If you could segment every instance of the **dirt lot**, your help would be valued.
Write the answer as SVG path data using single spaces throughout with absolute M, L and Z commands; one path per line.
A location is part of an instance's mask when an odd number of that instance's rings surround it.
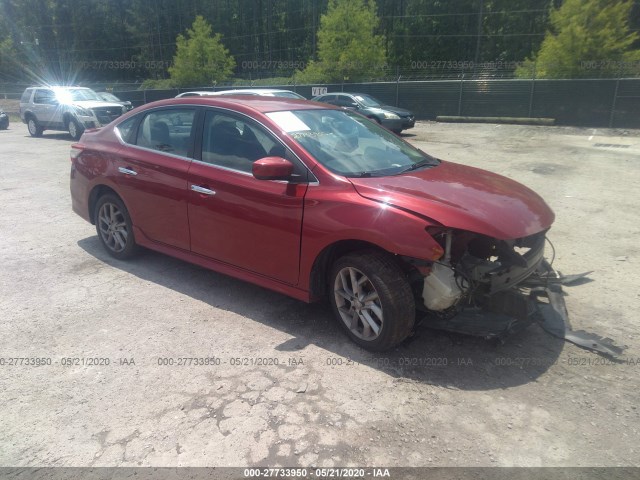
M 556 248 L 555 266 L 565 274 L 593 270 L 591 283 L 567 289 L 567 302 L 573 326 L 605 335 L 628 347 L 619 365 L 549 336 L 536 325 L 501 345 L 421 328 L 417 337 L 386 355 L 366 353 L 345 339 L 324 305 L 309 305 L 149 251 L 130 263 L 115 262 L 102 252 L 93 228 L 70 211 L 68 138 L 65 134 L 49 133 L 39 139 L 29 138 L 24 125 L 13 123 L 8 131 L 0 131 L 0 288 L 0 358 L 39 357 L 50 366 L 0 366 L 0 466 L 277 466 L 640 466 L 638 393 L 640 389 L 639 282 L 640 190 L 640 133 L 591 129 L 421 123 L 406 138 L 438 157 L 493 170 L 524 183 L 542 194 L 558 215 L 550 237 Z M 179 358 L 209 358 L 210 365 L 176 365 Z M 96 358 L 104 365 L 86 365 Z

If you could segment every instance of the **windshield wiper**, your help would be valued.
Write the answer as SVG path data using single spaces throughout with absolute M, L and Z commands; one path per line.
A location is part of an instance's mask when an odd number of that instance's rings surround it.
M 430 166 L 435 166 L 438 164 L 431 159 L 426 159 L 411 165 L 399 171 L 398 174 L 406 173 L 407 172 L 416 170 L 423 167 Z

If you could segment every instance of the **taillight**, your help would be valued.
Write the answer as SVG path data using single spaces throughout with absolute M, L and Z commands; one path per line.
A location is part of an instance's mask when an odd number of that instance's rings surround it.
M 72 162 L 78 158 L 81 154 L 84 149 L 84 147 L 79 144 L 74 144 L 71 146 L 70 155 L 70 161 Z

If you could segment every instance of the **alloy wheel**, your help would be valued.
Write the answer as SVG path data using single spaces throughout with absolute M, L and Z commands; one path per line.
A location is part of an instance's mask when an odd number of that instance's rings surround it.
M 70 135 L 75 140 L 78 136 L 77 124 L 72 120 L 70 120 L 68 124 L 68 131 Z
M 335 278 L 334 285 L 335 300 L 339 315 L 349 330 L 357 337 L 366 341 L 373 341 L 379 336 L 383 327 L 383 311 L 379 295 L 370 279 L 358 269 L 351 267 L 345 267 L 339 271 Z
M 28 123 L 28 127 L 29 133 L 33 136 L 37 135 L 38 129 L 35 120 L 31 119 L 29 119 Z
M 118 253 L 123 251 L 126 247 L 129 233 L 127 227 L 126 220 L 124 214 L 116 204 L 107 202 L 100 207 L 97 218 L 98 226 L 101 237 L 105 245 L 114 252 Z

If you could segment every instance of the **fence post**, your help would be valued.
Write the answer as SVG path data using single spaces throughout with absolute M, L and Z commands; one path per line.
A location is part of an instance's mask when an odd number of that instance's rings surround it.
M 400 93 L 400 76 L 399 67 L 396 67 L 396 108 L 398 105 L 398 101 Z
M 532 119 L 532 112 L 534 93 L 535 87 L 536 69 L 536 65 L 534 62 L 533 68 L 533 72 L 531 84 L 530 95 L 529 104 L 528 117 Z
M 464 77 L 464 72 L 461 77 L 460 83 L 459 96 L 458 112 L 458 116 L 461 116 L 462 108 L 463 85 Z
M 615 88 L 612 103 L 609 122 L 609 128 L 613 128 L 615 112 L 616 107 L 618 90 L 619 86 L 620 79 L 619 76 L 616 80 Z

